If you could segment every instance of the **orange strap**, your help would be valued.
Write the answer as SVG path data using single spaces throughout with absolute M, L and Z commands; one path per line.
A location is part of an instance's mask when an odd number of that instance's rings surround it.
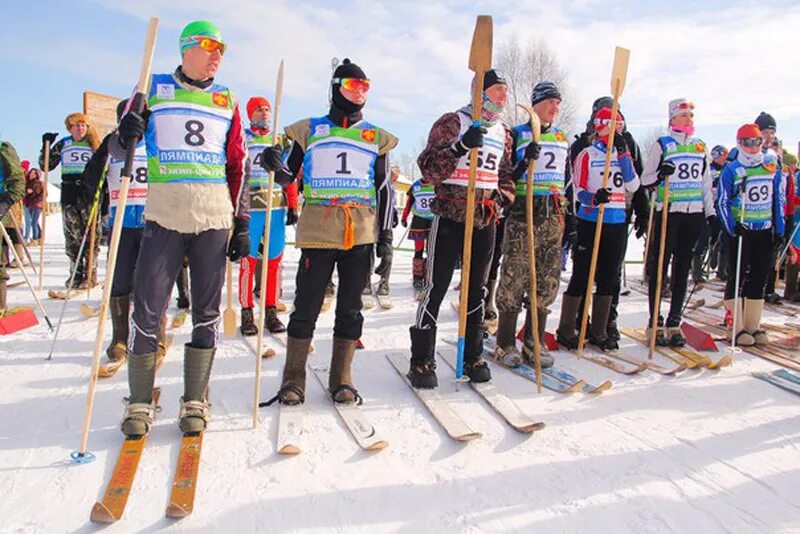
M 344 213 L 344 226 L 343 246 L 344 250 L 351 250 L 355 244 L 355 226 L 352 214 L 351 208 L 361 206 L 357 203 L 353 202 L 345 202 L 340 204 L 336 198 L 327 207 L 325 218 L 328 218 L 333 208 L 338 207 L 342 209 Z

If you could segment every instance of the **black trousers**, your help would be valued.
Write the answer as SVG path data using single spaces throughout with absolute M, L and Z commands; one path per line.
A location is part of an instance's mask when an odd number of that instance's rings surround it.
M 774 274 L 774 261 L 771 261 L 772 247 L 772 230 L 746 231 L 742 238 L 741 274 L 741 297 L 757 300 L 763 299 L 765 295 L 765 287 L 770 273 Z M 728 277 L 725 290 L 725 299 L 729 300 L 734 298 L 736 271 L 737 254 L 739 243 L 739 237 L 730 237 L 726 232 L 725 237 L 728 242 Z
M 288 335 L 300 339 L 309 339 L 313 337 L 317 319 L 323 302 L 325 289 L 336 267 L 339 281 L 335 314 L 334 337 L 355 341 L 361 337 L 363 324 L 361 293 L 367 283 L 371 269 L 374 244 L 357 245 L 349 250 L 323 249 L 302 249 L 296 280 L 296 289 L 294 307 L 287 329 Z
M 425 293 L 418 307 L 415 326 L 419 328 L 432 328 L 436 325 L 441 304 L 449 288 L 456 263 L 462 255 L 464 240 L 464 224 L 436 216 L 433 222 L 427 248 L 428 259 L 425 282 Z M 483 296 L 495 247 L 496 225 L 490 224 L 482 229 L 474 228 L 472 243 L 468 297 L 467 329 L 466 336 L 469 340 L 475 338 L 483 319 Z M 479 354 L 465 354 L 466 358 L 476 358 Z M 481 349 L 475 345 L 475 350 Z
M 666 326 L 671 327 L 680 327 L 682 309 L 687 290 L 688 278 L 695 247 L 702 228 L 707 224 L 703 213 L 677 213 L 669 212 L 668 217 L 666 239 L 662 269 L 662 284 L 666 277 L 669 266 L 672 265 L 671 288 L 671 301 Z M 648 296 L 651 322 L 655 304 L 656 286 L 657 280 L 656 271 L 659 253 L 662 223 L 662 212 L 658 211 L 654 214 L 655 219 L 652 228 L 652 243 L 649 248 L 646 266 L 648 277 L 649 287 Z
M 627 224 L 603 224 L 595 274 L 596 292 L 597 296 L 610 296 L 614 294 L 617 284 L 620 259 L 624 253 L 627 228 Z M 596 223 L 578 218 L 577 223 L 577 242 L 573 257 L 573 270 L 565 295 L 577 297 L 584 297 L 589 283 L 588 279 L 595 238 Z
M 497 223 L 495 235 L 495 242 L 493 254 L 488 277 L 488 280 L 498 280 L 498 272 L 502 255 L 502 245 L 506 222 L 506 218 L 502 217 Z
M 127 228 L 123 227 L 119 243 L 114 278 L 111 291 L 111 297 L 117 297 L 127 295 L 133 292 L 134 279 L 137 261 L 141 244 L 143 228 Z

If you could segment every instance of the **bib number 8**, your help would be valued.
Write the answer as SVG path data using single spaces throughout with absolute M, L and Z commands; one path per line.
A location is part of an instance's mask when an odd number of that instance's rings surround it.
M 147 166 L 137 167 L 133 174 L 133 180 L 139 183 L 147 183 Z
M 196 147 L 201 146 L 205 143 L 205 139 L 201 133 L 204 129 L 204 124 L 197 120 L 188 120 L 185 124 L 185 128 L 187 132 L 184 138 L 185 143 L 190 146 Z
M 680 163 L 677 169 L 678 179 L 696 179 L 700 177 L 701 171 L 701 164 L 696 162 L 691 164 L 687 163 Z

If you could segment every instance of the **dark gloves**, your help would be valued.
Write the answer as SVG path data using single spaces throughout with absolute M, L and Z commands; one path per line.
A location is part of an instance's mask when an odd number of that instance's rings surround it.
M 404 218 L 401 220 L 401 224 L 405 229 L 408 225 L 408 222 L 406 218 Z
M 0 219 L 5 216 L 14 204 L 14 202 L 11 197 L 11 193 L 5 192 L 0 194 Z
M 616 150 L 618 154 L 621 154 L 628 151 L 627 144 L 623 135 L 619 134 L 614 136 L 613 146 Z
M 59 134 L 55 132 L 50 132 L 52 133 L 44 133 L 42 136 L 42 142 L 43 146 L 48 140 L 51 146 L 52 146 Z
M 234 262 L 249 254 L 250 245 L 249 224 L 249 220 L 245 219 L 237 218 L 234 221 L 234 226 L 230 241 L 228 246 L 227 255 L 230 260 Z
M 483 147 L 484 136 L 488 130 L 479 124 L 472 124 L 467 130 L 461 138 L 450 148 L 456 156 L 461 157 L 465 155 L 470 149 Z
M 262 168 L 268 172 L 276 172 L 282 168 L 282 148 L 278 145 L 273 145 L 275 146 L 266 147 L 262 153 L 260 164 Z
M 597 190 L 597 191 L 593 196 L 593 204 L 596 206 L 610 202 L 610 188 L 602 188 Z
M 120 146 L 126 148 L 135 145 L 145 132 L 146 128 L 146 120 L 139 114 L 130 110 L 126 115 L 122 117 L 118 127 L 118 131 L 120 140 Z
M 735 224 L 734 229 L 733 235 L 736 236 L 744 236 L 747 230 L 747 229 L 742 223 L 737 221 Z
M 663 161 L 659 166 L 657 175 L 658 179 L 657 185 L 661 183 L 675 172 L 676 168 L 674 164 L 670 161 Z
M 526 148 L 524 154 L 524 159 L 528 162 L 538 160 L 541 150 L 541 145 L 532 139 L 530 143 Z
M 392 263 L 393 253 L 393 234 L 391 230 L 381 230 L 376 247 L 376 254 L 378 258 L 381 258 L 381 261 L 374 271 L 378 275 L 383 276 L 388 273 Z
M 635 232 L 636 239 L 643 237 L 647 232 L 649 214 L 645 216 L 637 215 L 634 220 L 633 224 Z
M 299 217 L 298 218 L 297 210 L 292 208 L 288 208 L 286 216 L 286 225 L 289 226 L 295 225 L 298 221 Z

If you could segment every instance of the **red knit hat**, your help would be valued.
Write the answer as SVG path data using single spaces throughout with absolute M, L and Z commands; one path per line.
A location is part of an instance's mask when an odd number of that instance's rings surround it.
M 596 127 L 602 120 L 610 120 L 612 116 L 612 108 L 604 107 L 597 111 L 594 119 Z M 624 120 L 621 115 L 621 112 L 618 112 L 617 119 L 619 122 Z
M 30 166 L 30 161 L 26 160 L 22 160 L 24 161 L 21 161 L 21 165 L 24 170 L 25 173 L 27 174 L 29 170 Z
M 248 119 L 251 119 L 253 114 L 257 108 L 261 106 L 265 106 L 271 110 L 271 104 L 267 99 L 263 97 L 257 96 L 258 97 L 253 97 L 248 100 L 246 108 L 247 110 Z
M 737 139 L 742 139 L 761 138 L 762 136 L 760 128 L 755 124 L 745 124 L 738 129 L 737 134 Z

